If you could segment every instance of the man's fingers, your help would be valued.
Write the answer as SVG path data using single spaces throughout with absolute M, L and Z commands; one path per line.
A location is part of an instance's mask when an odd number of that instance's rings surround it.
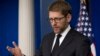
M 18 47 L 16 43 L 13 41 L 12 43 L 16 49 L 17 46 Z
M 6 47 L 9 52 L 10 50 L 12 49 L 8 46 Z
M 13 53 L 13 48 L 8 46 L 6 47 L 9 52 Z
M 8 47 L 6 47 L 8 51 L 15 55 L 16 51 L 17 53 L 18 47 L 14 41 L 12 43 L 14 47 L 15 48 L 7 46 Z

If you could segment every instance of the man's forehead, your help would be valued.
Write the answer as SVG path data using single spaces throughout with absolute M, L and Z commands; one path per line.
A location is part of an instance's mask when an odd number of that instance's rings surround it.
M 49 17 L 54 17 L 59 16 L 63 16 L 61 12 L 57 11 L 49 11 Z
M 49 11 L 49 13 L 61 13 L 61 11 Z

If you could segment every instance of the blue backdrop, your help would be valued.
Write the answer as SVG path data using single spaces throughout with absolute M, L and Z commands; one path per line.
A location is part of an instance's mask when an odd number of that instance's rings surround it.
M 14 41 L 18 42 L 18 0 L 0 0 L 0 56 L 7 56 L 11 54 L 7 51 L 6 47 L 7 45 L 12 46 L 12 41 Z
M 12 46 L 12 43 L 10 42 L 15 41 L 18 43 L 18 0 L 0 0 L 0 56 L 6 56 L 10 54 L 6 49 L 7 44 L 8 45 Z M 52 30 L 50 24 L 48 20 L 48 14 L 47 9 L 49 4 L 50 6 L 50 2 L 51 3 L 55 0 L 34 0 L 35 10 L 35 33 L 36 35 L 35 40 L 35 44 L 36 50 L 38 50 L 43 36 L 47 33 L 51 31 Z M 100 56 L 100 40 L 99 36 L 100 28 L 99 23 L 100 25 L 100 5 L 99 7 L 100 3 L 100 0 L 90 0 L 90 4 L 91 16 L 93 28 L 94 35 L 96 43 L 97 56 Z M 72 8 L 73 18 L 71 22 L 71 24 L 74 28 L 75 26 L 76 25 L 79 14 L 79 6 L 80 0 L 66 0 L 71 4 Z

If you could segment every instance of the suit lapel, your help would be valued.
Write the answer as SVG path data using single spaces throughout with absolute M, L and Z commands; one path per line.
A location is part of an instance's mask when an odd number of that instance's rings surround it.
M 70 30 L 68 34 L 66 36 L 64 40 L 58 49 L 55 55 L 56 56 L 61 53 L 64 48 L 72 41 L 72 30 Z
M 50 39 L 48 41 L 48 47 L 47 50 L 48 48 L 48 53 L 51 54 L 52 46 L 55 35 L 54 33 L 49 36 Z

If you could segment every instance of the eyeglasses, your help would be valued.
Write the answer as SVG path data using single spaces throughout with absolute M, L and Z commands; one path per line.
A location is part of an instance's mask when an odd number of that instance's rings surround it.
M 64 18 L 66 17 L 56 17 L 54 18 L 49 18 L 50 22 L 56 21 L 54 22 L 59 22 Z

